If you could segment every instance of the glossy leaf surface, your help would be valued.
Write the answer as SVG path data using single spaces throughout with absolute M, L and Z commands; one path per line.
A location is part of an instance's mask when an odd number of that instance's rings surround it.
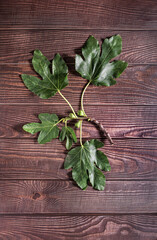
M 41 121 L 41 123 L 29 123 L 23 126 L 23 129 L 27 132 L 31 133 L 32 134 L 39 132 L 40 132 L 39 136 L 38 137 L 38 143 L 43 144 L 49 142 L 53 139 L 58 137 L 59 133 L 59 129 L 56 124 L 58 121 L 58 116 L 55 114 L 42 113 L 38 116 Z
M 69 150 L 72 146 L 73 142 L 77 143 L 75 142 L 77 142 L 77 138 L 75 133 L 73 129 L 70 127 L 62 127 L 62 131 L 61 129 L 59 140 L 62 141 L 64 141 L 66 137 L 66 149 Z
M 105 177 L 101 170 L 110 171 L 111 168 L 107 158 L 105 154 L 99 150 L 97 150 L 97 148 L 101 148 L 105 144 L 95 139 L 88 141 L 85 142 L 84 145 L 74 148 L 70 150 L 65 160 L 64 166 L 66 170 L 67 169 L 72 168 L 72 176 L 73 178 L 81 189 L 85 189 L 87 187 L 87 183 L 88 179 L 93 187 L 94 188 L 98 190 L 104 190 L 105 184 Z
M 115 36 L 110 37 L 112 38 L 107 38 L 103 41 L 102 46 L 102 50 L 100 54 L 100 49 L 99 42 L 92 36 L 89 37 L 84 46 L 82 50 L 83 59 L 80 55 L 76 55 L 75 62 L 75 68 L 78 73 L 84 78 L 88 80 L 93 84 L 97 86 L 110 86 L 115 84 L 116 83 L 115 78 L 118 78 L 123 71 L 124 71 L 128 64 L 126 62 L 122 61 L 113 61 L 110 63 L 109 61 L 121 53 L 122 45 L 122 40 L 119 34 Z
M 40 50 L 36 50 L 35 49 L 34 54 L 32 61 L 33 66 L 35 71 L 41 76 L 42 80 L 34 76 L 26 74 L 22 74 L 21 76 L 24 82 L 24 83 L 28 89 L 40 97 L 40 98 L 47 99 L 53 96 L 59 91 L 61 90 L 68 85 L 68 80 L 67 76 L 68 72 L 68 68 L 61 56 L 58 54 L 56 54 L 52 62 L 52 72 L 51 74 L 50 68 L 51 64 L 49 60 L 44 56 Z

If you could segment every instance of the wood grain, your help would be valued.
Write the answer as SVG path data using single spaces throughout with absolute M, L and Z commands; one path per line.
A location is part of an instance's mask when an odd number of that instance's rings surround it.
M 28 28 L 36 27 L 45 28 L 67 28 L 74 29 L 78 28 L 85 29 L 93 28 L 112 29 L 110 28 L 119 29 L 157 29 L 157 8 L 155 0 L 146 0 L 141 2 L 140 0 L 135 1 L 129 0 L 125 1 L 119 0 L 115 2 L 114 0 L 105 0 L 101 1 L 97 0 L 90 0 L 82 1 L 84 0 L 65 1 L 49 0 L 45 1 L 31 0 L 25 0 L 25 2 L 18 0 L 1 0 L 0 9 L 1 7 L 0 22 L 2 27 L 19 28 L 17 27 Z
M 34 216 L 25 216 L 0 216 L 0 240 L 15 240 L 13 239 L 21 240 L 44 240 L 52 240 L 52 235 L 54 240 L 80 240 L 78 239 L 87 240 L 104 240 L 125 240 L 127 237 L 127 240 L 156 240 L 157 230 L 157 216 L 151 215 L 120 215 L 98 216 Z
M 51 0 L 44 1 L 38 0 L 0 0 L 0 109 L 1 113 L 0 122 L 0 239 L 5 240 L 47 240 L 51 239 L 60 240 L 127 240 L 157 240 L 157 203 L 156 199 L 157 193 L 157 138 L 157 115 L 156 111 L 157 101 L 157 54 L 157 5 L 155 0 L 134 1 L 110 0 L 69 0 L 65 1 Z M 94 35 L 101 43 L 102 39 L 119 33 L 123 40 L 123 47 L 122 54 L 117 58 L 129 62 L 129 67 L 118 80 L 115 86 L 108 88 L 90 86 L 85 97 L 85 108 L 88 114 L 102 122 L 114 139 L 114 146 L 110 146 L 107 140 L 89 123 L 84 123 L 84 140 L 96 137 L 106 142 L 102 150 L 108 157 L 112 168 L 111 172 L 106 173 L 107 182 L 105 190 L 101 192 L 95 191 L 89 186 L 86 191 L 80 190 L 72 180 L 71 171 L 63 170 L 63 163 L 67 152 L 63 144 L 57 140 L 40 146 L 37 142 L 37 135 L 31 136 L 22 130 L 22 125 L 30 121 L 37 121 L 37 115 L 41 112 L 55 112 L 61 117 L 61 113 L 67 114 L 69 109 L 58 95 L 50 100 L 41 100 L 24 87 L 19 75 L 23 73 L 34 74 L 31 64 L 32 51 L 39 48 L 49 59 L 53 58 L 55 53 L 59 52 L 67 62 L 70 72 L 69 77 L 70 83 L 63 93 L 73 104 L 77 110 L 80 103 L 80 91 L 86 82 L 74 70 L 74 56 L 81 53 L 81 48 L 89 35 Z
M 157 65 L 130 65 L 118 79 L 116 85 L 109 87 L 98 87 L 91 85 L 86 92 L 84 100 L 86 105 L 93 105 L 114 104 L 119 105 L 130 104 L 134 104 L 138 105 L 143 104 L 152 105 L 157 104 Z M 58 94 L 56 96 L 46 100 L 41 99 L 37 96 L 29 91 L 24 85 L 21 79 L 20 75 L 23 73 L 29 74 L 37 76 L 33 70 L 31 65 L 29 64 L 0 64 L 0 82 L 1 86 L 0 91 L 0 103 L 30 103 L 35 104 L 39 103 L 50 104 L 63 104 L 64 102 Z M 70 73 L 69 76 L 69 86 L 62 90 L 63 94 L 68 98 L 70 102 L 74 103 L 76 105 L 80 105 L 80 99 L 81 91 L 86 83 L 86 80 L 77 75 L 74 71 L 74 65 L 68 65 Z
M 13 213 L 20 214 L 33 213 L 58 213 L 62 214 L 67 213 L 85 213 L 100 213 L 98 214 L 108 213 L 113 214 L 124 213 L 156 213 L 157 209 L 156 201 L 157 187 L 157 181 L 107 181 L 105 191 L 98 191 L 94 190 L 90 187 L 85 191 L 83 191 L 76 186 L 73 182 L 67 181 L 43 181 L 39 180 L 33 181 L 24 180 L 18 181 L 1 181 L 0 183 L 0 197 L 1 201 L 0 210 L 0 214 Z
M 32 57 L 32 53 L 35 49 L 39 49 L 51 60 L 58 51 L 65 59 L 69 63 L 74 62 L 74 57 L 76 53 L 81 53 L 80 49 L 90 35 L 92 35 L 100 41 L 104 38 L 117 34 L 121 34 L 123 41 L 123 47 L 121 55 L 118 59 L 124 60 L 130 63 L 139 63 L 143 64 L 149 63 L 153 64 L 157 62 L 157 54 L 156 56 L 157 48 L 157 31 L 122 31 L 98 30 L 39 30 L 31 30 L 33 29 L 23 30 L 0 30 L 0 63 L 19 63 L 28 62 Z
M 44 145 L 39 145 L 36 140 L 30 139 L 0 139 L 0 179 L 60 179 L 64 180 L 71 179 L 71 170 L 68 171 L 64 169 L 63 165 L 65 156 L 66 156 L 67 152 L 64 145 L 57 140 L 53 140 L 53 143 L 48 143 Z M 111 165 L 111 172 L 104 172 L 107 180 L 137 180 L 144 179 L 153 180 L 157 179 L 156 171 L 157 171 L 157 139 L 114 139 L 114 144 L 112 147 L 106 140 L 104 148 L 100 149 L 108 156 L 109 161 Z
M 141 106 L 135 105 L 136 106 L 128 105 L 123 106 L 113 105 L 85 105 L 86 112 L 89 117 L 95 118 L 100 121 L 113 138 L 157 138 L 157 115 L 156 106 L 149 106 L 145 105 Z M 1 105 L 0 108 L 1 112 L 0 125 L 0 138 L 36 138 L 37 135 L 32 135 L 22 130 L 22 126 L 27 123 L 32 122 L 40 122 L 37 116 L 41 113 L 53 113 L 57 114 L 60 118 L 68 116 L 70 108 L 66 105 L 62 104 L 55 104 L 51 105 L 47 104 L 37 105 L 21 105 Z M 105 138 L 98 127 L 90 122 L 84 121 L 83 126 L 83 138 Z M 75 121 L 71 121 L 73 122 L 69 122 L 70 126 L 74 127 Z M 79 130 L 75 128 L 78 138 L 79 136 Z M 73 107 L 77 110 L 79 109 L 77 105 Z M 63 123 L 58 126 L 62 127 Z

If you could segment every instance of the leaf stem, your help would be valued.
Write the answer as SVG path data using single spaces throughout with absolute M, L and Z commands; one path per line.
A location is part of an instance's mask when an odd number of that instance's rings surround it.
M 64 120 L 64 118 L 63 118 L 59 120 L 54 126 L 58 125 L 60 122 Z
M 61 96 L 67 103 L 71 109 L 75 117 L 77 118 L 77 116 L 71 104 L 70 103 L 64 96 L 60 91 L 59 89 L 58 92 Z
M 84 95 L 87 88 L 90 84 L 91 83 L 91 79 L 86 85 L 82 93 L 81 98 L 81 110 L 83 111 L 85 116 L 87 116 L 84 109 L 83 102 Z
M 83 146 L 82 141 L 82 119 L 80 122 L 80 145 Z

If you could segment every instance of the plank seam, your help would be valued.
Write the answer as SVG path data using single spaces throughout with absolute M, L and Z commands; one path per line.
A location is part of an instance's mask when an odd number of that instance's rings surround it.
M 18 105 L 27 106 L 27 105 L 32 106 L 53 106 L 58 105 L 67 106 L 67 104 L 63 102 L 62 104 L 62 102 L 58 103 L 52 103 L 54 102 L 48 103 L 44 103 L 46 102 L 40 103 L 18 103 L 14 102 L 16 103 L 12 102 L 14 103 L 0 103 L 0 105 L 10 105 L 10 106 L 14 105 Z M 92 107 L 97 106 L 121 106 L 119 107 L 124 106 L 131 106 L 129 107 L 138 106 L 140 107 L 149 106 L 157 107 L 157 104 L 121 104 L 103 103 L 99 104 L 101 103 L 96 104 L 90 103 L 86 103 L 85 106 L 94 106 Z M 74 107 L 78 107 L 80 105 L 73 105 Z
M 147 28 L 149 29 L 142 28 L 144 29 L 138 28 L 120 28 L 108 28 L 104 27 L 100 28 L 87 28 L 82 26 L 82 28 L 77 28 L 77 26 L 76 26 L 73 28 L 63 27 L 63 24 L 62 27 L 60 27 L 57 26 L 57 28 L 53 27 L 48 27 L 47 28 L 48 24 L 44 25 L 36 24 L 35 26 L 35 23 L 33 28 L 32 25 L 30 25 L 27 26 L 29 27 L 12 27 L 12 25 L 3 24 L 4 27 L 1 27 L 0 25 L 0 31 L 16 30 L 52 30 L 69 31 L 83 31 L 87 30 L 92 31 L 90 30 L 97 31 L 101 30 L 112 31 L 157 31 L 157 29 L 155 28 Z M 16 24 L 16 26 L 22 26 L 22 24 Z M 42 27 L 42 26 L 46 26 L 47 27 Z M 39 28 L 40 25 L 40 29 Z
M 152 66 L 156 66 L 157 64 L 157 62 L 151 63 L 152 62 L 148 63 L 150 62 L 144 63 L 140 62 L 138 63 L 134 63 L 130 62 L 130 64 L 128 61 L 128 68 L 131 67 L 140 65 L 141 66 L 148 66 L 146 65 Z M 24 60 L 24 62 L 23 63 L 17 62 L 5 62 L 1 63 L 0 61 L 0 65 L 8 65 L 12 64 L 17 65 L 28 65 L 32 66 L 32 64 L 29 64 L 29 58 L 28 60 Z M 67 63 L 67 65 L 74 65 L 74 63 Z M 70 55 L 69 56 L 70 58 Z
M 71 216 L 79 216 L 77 217 L 82 216 L 128 216 L 133 215 L 138 216 L 142 215 L 140 216 L 148 215 L 153 216 L 157 216 L 157 213 L 152 212 L 152 213 L 147 212 L 145 213 L 138 213 L 134 212 L 136 213 L 100 213 L 102 214 L 98 213 L 20 213 L 22 214 L 18 213 L 0 213 L 0 217 L 6 216 L 10 217 L 14 216 L 25 217 L 29 216 L 27 217 L 48 217 Z
M 66 179 L 49 179 L 51 178 L 47 179 L 39 178 L 34 179 L 30 178 L 26 179 L 24 178 L 20 179 L 16 179 L 12 178 L 11 179 L 5 178 L 4 179 L 0 178 L 0 182 L 5 181 L 11 182 L 14 181 L 20 182 L 21 181 L 41 181 L 45 182 L 44 181 L 48 182 L 52 181 L 50 182 L 70 182 L 74 184 L 76 186 L 77 186 L 73 180 L 72 178 Z M 124 179 L 121 178 L 117 179 L 119 178 L 115 178 L 113 179 L 107 178 L 106 182 L 125 182 L 123 181 L 131 182 L 140 182 L 138 181 L 147 182 L 157 182 L 157 179 L 149 179 L 135 178 L 131 179 L 127 178 L 122 178 Z M 105 173 L 107 172 L 102 171 Z
M 145 137 L 147 138 L 139 137 L 131 137 L 133 138 L 129 137 L 118 137 L 120 138 L 116 137 L 112 137 L 112 139 L 119 140 L 156 140 L 157 138 L 157 137 Z M 21 138 L 17 137 L 18 138 L 14 137 L 9 137 L 11 138 L 7 137 L 0 137 L 0 140 L 4 139 L 9 140 L 15 139 L 18 140 L 16 139 L 22 140 L 20 139 L 25 140 L 27 139 L 28 140 L 36 140 L 36 143 L 38 138 L 39 137 L 19 137 Z M 103 137 L 97 137 L 95 138 L 105 140 L 107 141 L 107 138 Z M 83 140 L 89 140 L 94 138 L 91 138 L 83 137 Z M 59 141 L 59 138 L 56 138 L 56 140 L 58 139 Z M 79 138 L 80 137 L 76 138 L 79 139 Z M 22 127 L 21 130 L 22 132 Z M 113 145 L 114 147 L 114 144 Z

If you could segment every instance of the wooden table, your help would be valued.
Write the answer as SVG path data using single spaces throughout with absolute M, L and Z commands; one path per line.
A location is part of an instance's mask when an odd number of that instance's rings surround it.
M 38 0 L 0 0 L 0 106 L 1 110 L 0 127 L 0 239 L 44 240 L 124 240 L 157 240 L 157 173 L 157 36 L 157 4 L 155 0 L 124 0 L 67 0 L 63 1 L 55 0 L 42 1 Z M 63 169 L 63 164 L 66 153 L 64 146 L 57 140 L 42 146 L 37 143 L 37 136 L 31 136 L 22 130 L 22 126 L 27 122 L 38 121 L 37 115 L 42 112 L 61 114 L 68 114 L 69 108 L 59 95 L 48 100 L 42 100 L 26 89 L 20 77 L 21 73 L 35 74 L 30 63 L 33 49 L 39 49 L 51 60 L 58 51 L 63 56 L 69 67 L 69 86 L 63 90 L 64 95 L 72 102 L 77 111 L 80 103 L 80 91 L 86 83 L 74 70 L 74 57 L 76 53 L 80 53 L 81 48 L 89 35 L 93 35 L 100 41 L 105 38 L 118 33 L 123 37 L 123 52 L 118 58 L 128 62 L 129 66 L 118 80 L 116 85 L 109 88 L 90 86 L 85 96 L 85 108 L 88 113 L 102 122 L 113 138 L 115 144 L 112 147 L 104 137 L 105 145 L 103 149 L 110 161 L 112 170 L 106 174 L 107 180 L 105 191 L 98 192 L 90 187 L 85 191 L 80 190 L 74 183 L 69 172 Z M 98 130 L 88 123 L 84 125 L 84 139 L 101 138 Z

